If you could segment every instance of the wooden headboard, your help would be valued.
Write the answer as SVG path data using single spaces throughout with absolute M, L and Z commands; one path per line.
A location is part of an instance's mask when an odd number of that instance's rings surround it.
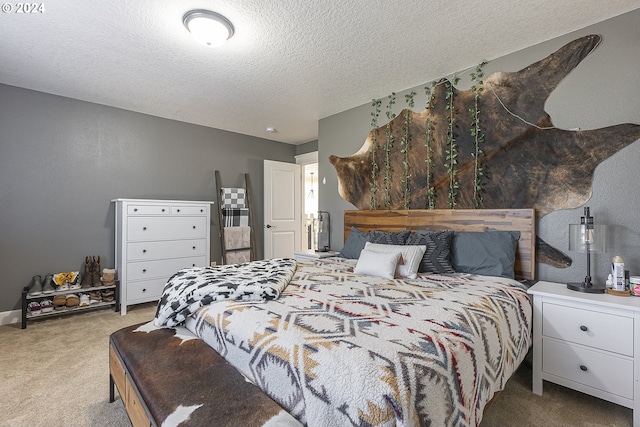
M 407 230 L 416 231 L 420 229 L 438 231 L 444 230 L 465 231 L 489 231 L 493 230 L 520 231 L 520 238 L 517 249 L 514 269 L 516 279 L 534 280 L 535 274 L 535 213 L 533 209 L 446 209 L 418 210 L 348 210 L 344 212 L 344 237 L 345 242 L 353 226 L 364 232 L 375 230 L 390 231 L 398 231 Z

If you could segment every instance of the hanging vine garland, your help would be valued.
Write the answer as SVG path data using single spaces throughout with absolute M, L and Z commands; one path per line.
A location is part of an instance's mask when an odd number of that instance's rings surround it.
M 425 140 L 424 144 L 427 153 L 425 161 L 426 163 L 426 181 L 425 186 L 426 190 L 425 207 L 427 209 L 435 209 L 435 187 L 433 181 L 433 168 L 434 164 L 433 157 L 433 145 L 435 141 L 433 133 L 433 128 L 434 124 L 428 117 L 425 121 Z M 433 108 L 435 104 L 435 97 L 433 91 L 437 84 L 434 80 L 430 87 L 425 85 L 424 89 L 427 96 L 427 109 Z
M 378 207 L 376 194 L 378 190 L 377 182 L 379 167 L 376 154 L 378 150 L 377 135 L 378 137 L 378 119 L 380 112 L 381 100 L 372 100 L 372 106 L 374 110 L 371 114 L 372 118 L 371 125 L 374 129 L 371 140 L 372 144 L 370 150 L 372 161 L 372 166 L 370 186 L 371 198 L 371 209 L 375 211 Z
M 392 91 L 392 94 L 388 96 L 388 101 L 386 114 L 388 121 L 385 131 L 386 141 L 384 146 L 385 152 L 385 156 L 384 163 L 385 171 L 383 183 L 384 183 L 384 190 L 383 203 L 385 209 L 390 209 L 391 207 L 390 187 L 391 181 L 391 173 L 390 154 L 394 141 L 394 137 L 391 131 L 391 120 L 397 116 L 392 112 L 393 106 L 395 103 L 396 93 Z
M 455 112 L 454 99 L 454 94 L 453 85 L 458 84 L 459 78 L 454 76 L 453 82 L 445 82 L 445 97 L 447 104 L 445 108 L 449 111 L 447 123 L 447 130 L 445 167 L 449 176 L 448 201 L 448 207 L 453 208 L 456 206 L 457 191 L 459 187 L 457 179 L 458 169 L 456 165 L 458 156 L 454 133 Z
M 405 95 L 405 100 L 408 108 L 404 111 L 401 144 L 401 152 L 403 155 L 403 174 L 401 182 L 402 184 L 403 197 L 404 201 L 404 209 L 409 209 L 411 201 L 411 193 L 410 182 L 411 176 L 409 158 L 410 139 L 411 140 L 409 131 L 412 120 L 411 110 L 414 106 L 414 97 L 417 93 L 413 91 L 410 93 Z
M 471 80 L 473 83 L 471 90 L 474 95 L 474 106 L 470 109 L 471 121 L 471 135 L 474 139 L 474 150 L 471 154 L 474 159 L 474 182 L 472 199 L 475 207 L 480 209 L 483 199 L 481 193 L 483 190 L 483 185 L 482 178 L 484 174 L 483 166 L 481 158 L 485 154 L 481 147 L 484 142 L 484 134 L 481 129 L 480 124 L 480 113 L 478 105 L 484 90 L 482 77 L 484 76 L 483 68 L 487 63 L 485 60 L 476 67 L 475 72 L 471 72 Z

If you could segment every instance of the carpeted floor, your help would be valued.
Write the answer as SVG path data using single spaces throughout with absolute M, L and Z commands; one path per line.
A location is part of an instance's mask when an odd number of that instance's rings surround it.
M 19 325 L 0 326 L 0 426 L 56 427 L 60 426 L 131 427 L 120 398 L 113 403 L 108 403 L 108 338 L 111 333 L 123 327 L 153 319 L 155 304 L 130 307 L 126 317 L 112 311 L 103 310 L 30 322 L 26 330 L 21 330 Z M 531 393 L 531 368 L 524 363 L 482 420 L 481 427 L 538 426 L 632 427 L 632 410 L 546 382 L 543 397 Z

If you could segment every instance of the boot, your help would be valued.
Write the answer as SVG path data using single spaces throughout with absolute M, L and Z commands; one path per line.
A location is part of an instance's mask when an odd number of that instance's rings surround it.
M 55 292 L 55 288 L 53 282 L 53 275 L 48 273 L 45 277 L 45 282 L 43 288 L 43 294 L 50 294 Z
M 102 270 L 101 265 L 100 256 L 97 256 L 97 258 L 94 256 L 92 260 L 92 280 L 93 286 L 102 286 L 101 277 L 100 275 Z
M 88 288 L 92 287 L 91 261 L 91 257 L 85 257 L 84 265 L 84 269 L 81 280 L 81 288 Z
M 104 286 L 110 286 L 115 284 L 115 273 L 116 273 L 115 269 L 104 268 L 102 272 L 102 282 Z
M 42 294 L 43 288 L 41 280 L 41 276 L 37 275 L 33 277 L 32 282 L 32 287 L 31 285 L 29 292 L 28 290 L 28 295 L 33 296 L 37 296 Z

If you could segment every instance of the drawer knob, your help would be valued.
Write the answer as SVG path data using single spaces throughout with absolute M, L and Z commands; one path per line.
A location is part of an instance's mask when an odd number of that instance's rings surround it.
M 146 288 L 143 288 L 142 291 L 143 293 L 146 292 Z
M 164 208 L 160 211 L 165 212 L 165 209 Z
M 134 208 L 134 212 L 137 212 L 139 210 L 136 208 Z
M 584 372 L 588 371 L 588 368 L 584 365 L 580 365 L 580 369 Z
M 180 212 L 180 209 L 177 209 L 177 212 Z
M 192 263 L 192 267 L 195 267 L 196 266 L 195 262 L 193 265 Z
M 193 246 L 192 249 L 195 250 L 196 248 L 196 246 Z
M 147 227 L 143 227 L 143 231 L 146 231 L 147 229 Z
M 580 326 L 580 330 L 586 332 L 588 329 L 586 326 L 582 325 Z
M 193 229 L 196 229 L 196 226 L 193 226 Z
M 144 269 L 142 271 L 143 273 L 147 273 L 145 272 L 148 270 Z
M 200 209 L 201 214 L 204 210 L 202 209 Z
M 143 248 L 142 253 L 146 253 L 147 251 L 148 250 L 144 249 Z

